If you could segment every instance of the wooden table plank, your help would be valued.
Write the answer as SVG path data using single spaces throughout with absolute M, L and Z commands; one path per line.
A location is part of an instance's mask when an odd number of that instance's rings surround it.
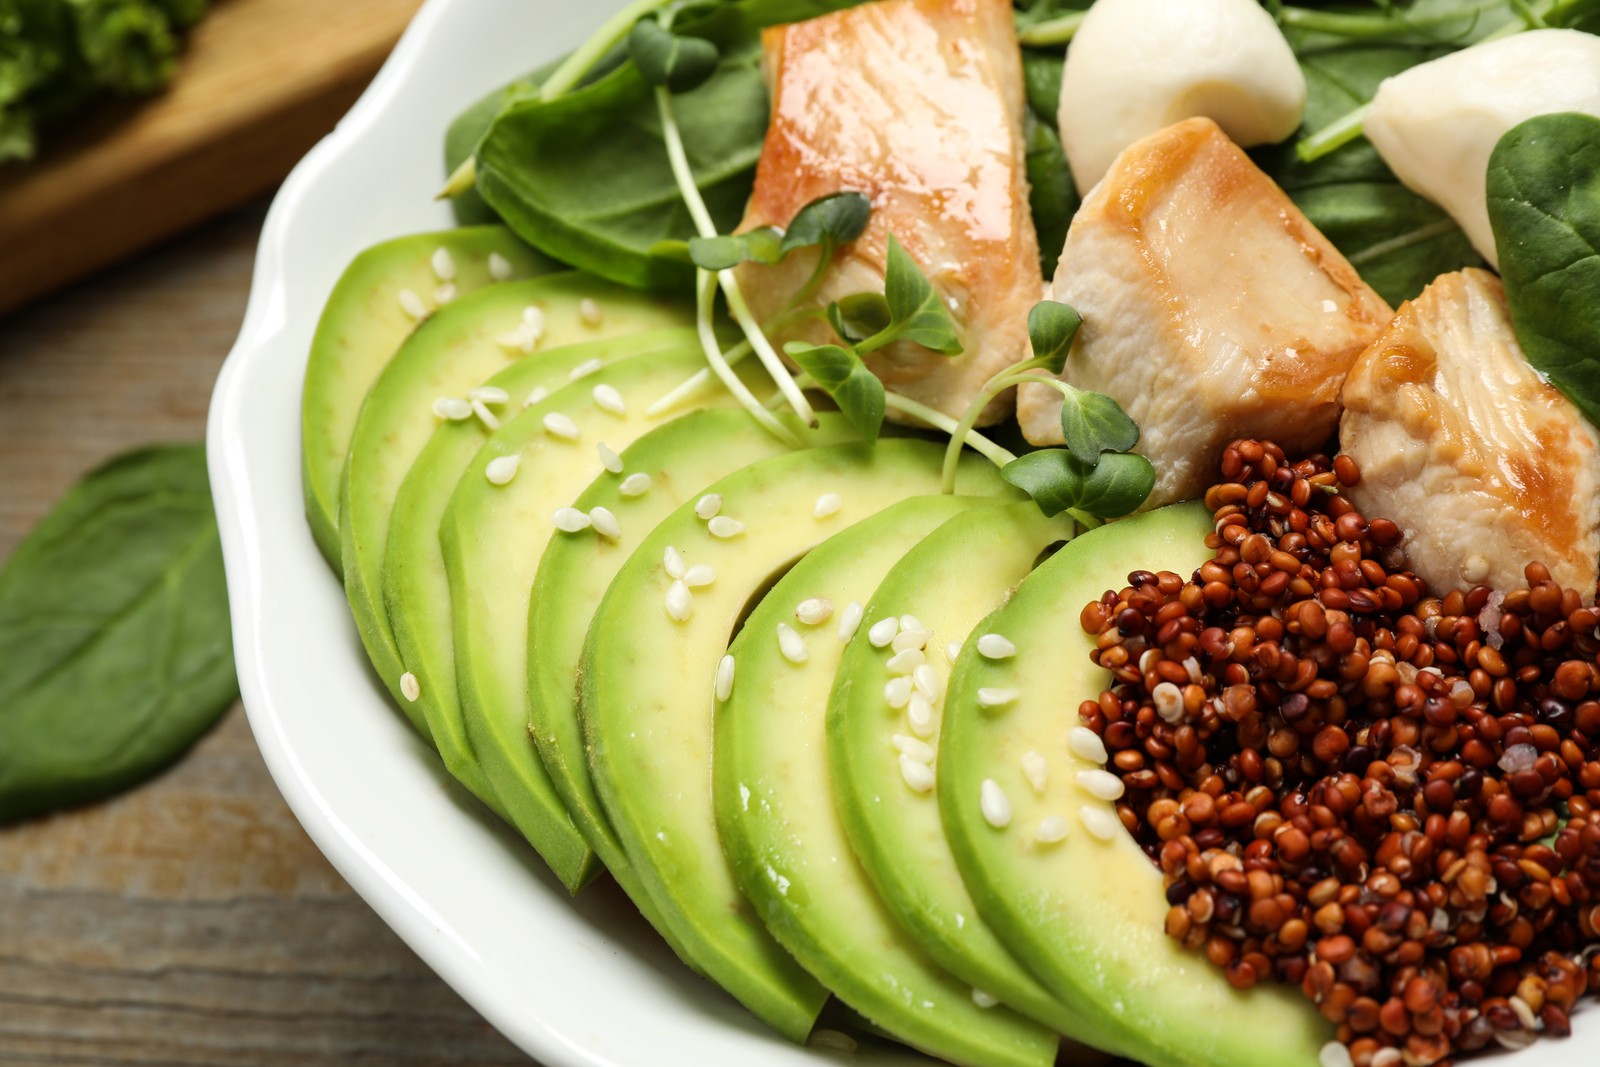
M 266 772 L 239 706 L 183 762 L 149 785 L 104 804 L 0 830 L 0 1065 L 11 1067 L 114 1067 L 161 1064 L 218 1067 L 328 1067 L 364 1063 L 435 1067 L 460 1064 L 511 1065 L 529 1062 L 430 972 L 345 884 L 300 829 Z M 124 449 L 157 440 L 197 440 L 202 436 L 212 383 L 241 320 L 264 205 L 257 204 L 84 286 L 0 322 L 0 561 L 79 474 Z

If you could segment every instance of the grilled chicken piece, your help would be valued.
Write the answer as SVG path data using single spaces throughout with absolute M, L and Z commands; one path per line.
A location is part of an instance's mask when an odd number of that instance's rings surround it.
M 1403 545 L 1413 570 L 1439 592 L 1480 583 L 1507 591 L 1524 585 L 1524 565 L 1542 561 L 1557 582 L 1593 597 L 1600 558 L 1600 436 L 1572 402 L 1551 386 L 1527 363 L 1515 337 L 1499 278 L 1474 268 L 1442 276 L 1415 299 L 1403 305 L 1392 324 L 1357 361 L 1343 389 L 1342 447 L 1362 468 L 1362 480 L 1350 493 L 1363 513 L 1391 518 L 1407 531 Z
M 873 217 L 861 238 L 840 251 L 812 303 L 816 306 L 862 291 L 883 291 L 887 239 L 892 232 L 922 269 L 955 317 L 965 351 L 951 358 L 902 341 L 869 355 L 868 365 L 890 389 L 958 418 L 983 382 L 1005 366 L 1029 356 L 1025 317 L 1044 288 L 1026 186 L 1023 135 L 1024 97 L 1019 51 L 1008 0 L 882 0 L 763 32 L 766 72 L 773 100 L 772 116 L 741 230 L 765 225 L 786 226 L 803 205 L 820 196 L 844 190 L 864 192 L 873 202 Z M 782 309 L 816 265 L 816 251 L 804 249 L 777 266 L 741 266 L 739 278 L 757 318 L 765 322 Z M 773 340 L 834 341 L 827 324 L 813 320 L 776 333 Z M 1005 417 L 1010 397 L 995 400 L 985 411 L 985 423 Z
M 1290 451 L 1320 448 L 1339 422 L 1339 390 L 1352 363 L 1393 314 L 1389 308 L 1278 187 L 1209 119 L 1194 118 L 1169 127 L 1126 148 L 1081 206 L 1068 234 L 1052 293 L 1081 312 L 1084 321 L 1062 377 L 1077 388 L 1113 396 L 1142 428 L 1138 451 L 1154 464 L 1158 480 L 1146 508 L 1198 495 L 1204 489 L 1220 449 L 1237 437 L 1271 438 Z M 1059 392 L 1031 383 L 1019 391 L 1019 421 L 1028 440 L 1037 445 L 1062 443 Z

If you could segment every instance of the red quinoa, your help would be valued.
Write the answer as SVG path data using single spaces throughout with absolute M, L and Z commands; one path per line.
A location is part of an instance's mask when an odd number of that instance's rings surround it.
M 1223 451 L 1221 480 L 1205 496 L 1215 516 L 1214 557 L 1190 577 L 1135 571 L 1126 588 L 1085 607 L 1080 622 L 1097 640 L 1094 660 L 1113 672 L 1114 687 L 1079 708 L 1082 721 L 1101 734 L 1126 791 L 1118 815 L 1163 870 L 1170 904 L 1167 933 L 1208 957 L 1240 989 L 1269 978 L 1297 985 L 1333 1025 L 1357 1067 L 1436 1064 L 1495 1044 L 1520 1048 L 1542 1034 L 1566 1036 L 1575 1002 L 1600 984 L 1600 613 L 1530 563 L 1524 589 L 1432 592 L 1404 567 L 1401 530 L 1392 520 L 1362 517 L 1342 490 L 1359 483 L 1351 458 L 1314 456 L 1292 463 L 1270 442 L 1241 440 Z

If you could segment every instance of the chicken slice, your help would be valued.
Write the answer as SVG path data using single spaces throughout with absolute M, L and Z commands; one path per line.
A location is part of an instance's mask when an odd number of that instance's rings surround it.
M 861 291 L 883 291 L 887 241 L 892 233 L 923 270 L 954 316 L 964 351 L 951 358 L 903 341 L 871 353 L 867 364 L 892 390 L 959 418 L 984 380 L 1028 354 L 1026 316 L 1044 288 L 1026 186 L 1023 136 L 1024 96 L 1019 51 L 1008 0 L 881 0 L 798 23 L 766 29 L 762 37 L 773 112 L 741 230 L 766 225 L 785 226 L 806 203 L 842 189 L 865 193 L 873 203 L 872 219 L 861 238 L 839 251 L 811 305 L 819 306 Z M 758 320 L 767 321 L 780 312 L 814 269 L 817 252 L 804 249 L 776 266 L 745 265 L 739 278 Z M 815 318 L 775 332 L 773 341 L 833 342 L 832 330 Z M 1002 419 L 1011 405 L 1008 397 L 987 407 L 984 422 Z
M 1442 276 L 1401 309 L 1391 325 L 1358 359 L 1344 387 L 1341 445 L 1362 468 L 1362 479 L 1350 494 L 1363 513 L 1391 518 L 1407 531 L 1403 545 L 1412 569 L 1439 592 L 1481 583 L 1506 591 L 1522 586 L 1527 562 L 1544 562 L 1557 582 L 1593 597 L 1600 560 L 1600 437 L 1576 406 L 1527 364 L 1514 334 L 1500 280 L 1486 271 L 1471 269 Z
M 1053 286 L 1053 297 L 1077 308 L 1084 320 L 1062 377 L 1076 388 L 1112 395 L 1142 428 L 1138 451 L 1154 465 L 1158 480 L 1146 508 L 1200 495 L 1226 442 L 1237 437 L 1272 438 L 1289 451 L 1319 449 L 1332 435 L 1339 419 L 1339 390 L 1351 365 L 1393 312 L 1277 186 L 1209 119 L 1197 118 L 1175 124 L 1128 147 L 1085 200 L 1070 228 Z M 1028 440 L 1037 445 L 1062 443 L 1059 393 L 1045 385 L 1027 384 L 1019 392 L 1019 421 Z

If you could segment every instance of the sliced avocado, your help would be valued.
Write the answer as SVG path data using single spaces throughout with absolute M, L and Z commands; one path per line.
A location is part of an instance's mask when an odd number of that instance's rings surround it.
M 500 814 L 505 813 L 472 751 L 462 719 L 457 691 L 449 587 L 438 533 L 451 493 L 491 432 L 481 420 L 441 421 L 403 479 L 394 501 L 382 570 L 384 613 L 391 626 L 402 664 L 419 682 L 419 695 L 412 705 L 425 717 L 428 732 L 447 769 Z M 536 358 L 516 360 L 485 383 L 509 393 L 515 411 L 536 388 L 553 389 L 566 385 L 573 370 L 600 361 L 675 351 L 699 350 L 693 329 L 649 331 L 540 351 Z
M 552 269 L 553 263 L 527 246 L 508 229 L 494 225 L 407 236 L 380 243 L 356 255 L 330 293 L 314 334 L 305 374 L 302 399 L 302 474 L 307 516 L 318 548 L 337 572 L 342 566 L 338 527 L 342 473 L 360 407 L 374 381 L 418 322 L 401 303 L 401 292 L 410 290 L 427 310 L 437 308 L 443 285 L 450 284 L 460 296 L 496 281 L 525 278 Z M 440 248 L 446 251 L 455 274 L 448 284 L 438 276 L 433 260 Z M 506 279 L 495 279 L 489 268 L 490 255 L 502 256 L 511 269 Z
M 1106 1035 L 1047 991 L 1008 951 L 979 915 L 943 834 L 936 797 L 910 788 L 902 774 L 893 736 L 916 736 L 904 712 L 891 712 L 885 698 L 886 664 L 893 647 L 876 647 L 868 638 L 868 628 L 881 619 L 912 615 L 931 633 L 926 654 L 941 691 L 949 677 L 948 646 L 964 644 L 973 626 L 1007 597 L 1049 545 L 1072 537 L 1073 523 L 1068 518 L 1046 518 L 1032 502 L 976 509 L 949 521 L 904 555 L 871 595 L 861 628 L 845 652 L 829 700 L 827 731 L 830 770 L 843 821 L 856 854 L 890 910 L 942 967 L 1016 1010 L 1076 1040 L 1103 1048 Z M 925 743 L 938 746 L 940 704 L 936 700 Z M 930 575 L 959 576 L 959 580 L 930 581 Z
M 901 439 L 869 445 L 833 445 L 774 457 L 751 465 L 710 486 L 705 494 L 722 499 L 719 514 L 716 526 L 697 515 L 698 500 L 686 503 L 659 525 L 624 564 L 597 611 L 586 641 L 580 677 L 580 706 L 592 776 L 608 817 L 666 927 L 664 934 L 694 967 L 714 980 L 780 1033 L 797 1041 L 807 1034 L 827 994 L 768 934 L 742 895 L 717 838 L 711 791 L 713 684 L 719 662 L 747 602 L 779 571 L 831 533 L 902 498 L 938 490 L 941 448 L 931 442 Z M 672 545 L 692 564 L 714 567 L 715 580 L 694 590 L 689 619 L 677 622 L 664 607 L 671 585 L 662 561 Z M 1006 491 L 994 468 L 982 460 L 963 466 L 961 485 L 964 493 Z M 820 497 L 837 493 L 838 510 L 815 507 Z
M 826 728 L 828 694 L 846 644 L 840 622 L 853 604 L 858 611 L 901 556 L 942 523 L 998 509 L 982 498 L 936 496 L 907 499 L 840 532 L 809 552 L 761 599 L 728 650 L 734 665 L 730 695 L 716 708 L 713 780 L 717 822 L 723 846 L 740 885 L 773 936 L 821 983 L 868 1020 L 912 1046 L 951 1062 L 1046 1067 L 1056 1061 L 1056 1033 L 999 1006 L 979 1007 L 970 985 L 939 966 L 887 909 L 852 852 L 829 779 Z M 795 663 L 779 648 L 779 626 L 791 628 L 806 648 L 805 662 Z M 833 613 L 812 625 L 798 617 L 798 604 L 828 600 Z M 886 728 L 870 741 L 878 761 L 893 764 L 896 756 Z M 890 675 L 879 661 L 871 681 L 878 692 Z M 880 705 L 874 717 L 888 727 L 888 718 Z
M 709 409 L 682 415 L 640 437 L 622 453 L 625 471 L 650 477 L 649 490 L 630 496 L 622 491 L 623 479 L 600 476 L 572 505 L 586 513 L 597 506 L 609 508 L 618 519 L 622 536 L 617 540 L 566 535 L 551 539 L 540 562 L 530 602 L 528 649 L 530 725 L 542 761 L 576 825 L 620 885 L 643 906 L 648 899 L 639 889 L 630 865 L 605 817 L 587 768 L 575 686 L 585 638 L 596 608 L 613 578 L 638 544 L 665 518 L 711 483 L 750 463 L 791 451 L 790 447 L 765 430 L 741 409 Z M 808 446 L 838 443 L 856 436 L 841 416 L 823 412 L 816 430 L 796 430 Z
M 650 405 L 704 365 L 697 345 L 622 360 L 571 383 L 516 415 L 492 434 L 463 473 L 438 528 L 448 582 L 461 714 L 473 752 L 514 825 L 531 841 L 570 891 L 577 891 L 595 872 L 594 857 L 554 788 L 529 735 L 528 661 L 531 656 L 528 626 L 531 592 L 542 553 L 554 535 L 592 544 L 605 539 L 594 527 L 563 535 L 553 523 L 554 512 L 569 505 L 594 480 L 603 476 L 621 482 L 629 472 L 608 473 L 599 446 L 616 453 L 672 415 L 649 415 Z M 518 471 L 508 484 L 495 485 L 487 478 L 490 462 L 518 456 Z M 709 390 L 699 403 L 717 407 L 735 402 L 724 389 Z M 577 439 L 569 440 L 550 429 L 547 420 L 569 420 Z M 601 396 L 612 402 L 613 411 L 600 406 Z
M 1297 991 L 1271 985 L 1240 993 L 1203 956 L 1186 951 L 1163 931 L 1168 907 L 1159 870 L 1130 835 L 1113 825 L 1111 840 L 1098 839 L 1081 821 L 1086 808 L 1115 819 L 1111 806 L 1081 790 L 1074 776 L 1098 766 L 1075 755 L 1066 742 L 1082 700 L 1096 698 L 1110 678 L 1088 658 L 1094 644 L 1079 628 L 1079 611 L 1109 588 L 1121 588 L 1134 568 L 1190 573 L 1211 555 L 1203 540 L 1211 530 L 1211 515 L 1199 504 L 1183 504 L 1152 511 L 1084 534 L 1066 546 L 1024 581 L 1008 604 L 978 624 L 974 634 L 998 633 L 1017 646 L 1015 656 L 986 660 L 969 640 L 957 662 L 947 700 L 939 749 L 938 799 L 945 831 L 981 914 L 1043 983 L 1077 1011 L 1093 1017 L 1122 1050 L 1153 1067 L 1299 1067 L 1314 1064 L 1333 1031 Z M 1011 804 L 1010 825 L 997 830 L 981 814 L 980 793 L 984 779 L 994 779 Z M 1047 778 L 1042 796 L 1031 788 L 1020 761 L 1031 750 L 1044 758 Z M 1050 845 L 1035 838 L 1042 819 L 1062 818 L 1069 827 L 1065 839 Z M 985 711 L 978 704 L 979 688 L 1015 691 L 1015 699 Z
M 411 465 L 441 421 L 432 408 L 439 397 L 461 397 L 525 353 L 499 342 L 522 326 L 526 307 L 541 309 L 544 327 L 542 343 L 533 354 L 577 341 L 690 324 L 689 313 L 679 305 L 647 297 L 574 272 L 486 287 L 453 302 L 430 317 L 401 346 L 373 384 L 357 418 L 341 488 L 340 535 L 346 593 L 364 645 L 378 674 L 420 733 L 429 736 L 424 715 L 401 691 L 402 663 L 382 602 L 381 570 L 395 495 Z M 604 312 L 600 325 L 587 325 L 579 307 L 583 299 L 592 299 Z M 502 413 L 516 409 L 506 405 L 492 408 Z

